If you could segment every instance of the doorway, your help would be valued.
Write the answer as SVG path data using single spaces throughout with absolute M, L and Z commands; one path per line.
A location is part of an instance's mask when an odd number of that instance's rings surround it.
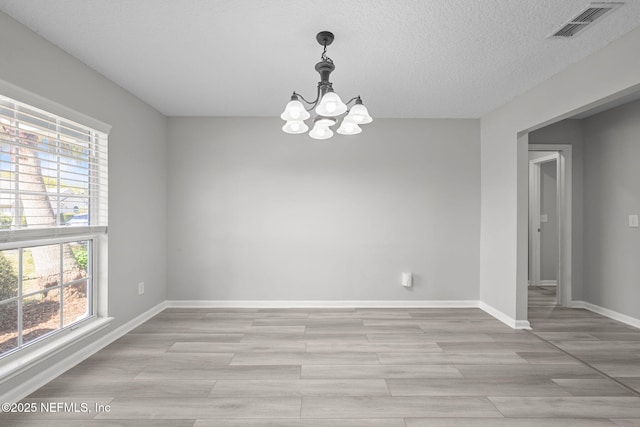
M 569 306 L 571 301 L 571 145 L 529 144 L 529 226 L 528 287 L 529 305 L 560 306 Z
M 528 282 L 529 306 L 545 306 L 558 304 L 557 296 L 559 248 L 558 223 L 558 193 L 557 182 L 559 153 L 551 151 L 529 151 L 529 239 Z

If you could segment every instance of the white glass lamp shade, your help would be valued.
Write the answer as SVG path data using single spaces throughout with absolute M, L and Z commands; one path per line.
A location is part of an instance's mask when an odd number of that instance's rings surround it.
M 321 116 L 334 117 L 342 114 L 347 111 L 347 107 L 340 98 L 335 92 L 327 92 L 322 98 L 319 105 L 315 109 L 316 113 Z
M 307 132 L 309 128 L 308 127 L 303 121 L 299 120 L 300 121 L 287 121 L 285 125 L 281 128 L 285 133 L 294 134 L 301 134 Z
M 369 114 L 367 108 L 362 104 L 355 104 L 351 109 L 346 118 L 353 122 L 357 124 L 365 124 L 373 122 L 372 118 Z
M 292 100 L 288 102 L 283 112 L 280 117 L 286 121 L 300 121 L 308 119 L 310 116 L 309 112 L 306 111 L 303 105 L 300 101 L 296 100 Z
M 317 117 L 314 121 L 314 125 L 321 126 L 333 126 L 337 123 L 337 119 L 330 117 Z
M 333 136 L 333 131 L 330 130 L 328 126 L 318 125 L 316 124 L 313 128 L 309 134 L 310 137 L 314 139 L 322 140 L 330 138 Z
M 345 118 L 342 122 L 340 127 L 337 130 L 338 133 L 344 135 L 354 135 L 362 132 L 362 130 L 358 125 L 358 124 L 352 121 Z

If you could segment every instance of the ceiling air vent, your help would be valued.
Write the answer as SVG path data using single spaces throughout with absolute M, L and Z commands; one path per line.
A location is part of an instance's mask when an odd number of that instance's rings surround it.
M 591 3 L 582 11 L 573 18 L 566 22 L 557 30 L 552 33 L 548 38 L 571 38 L 591 24 L 606 14 L 622 5 L 624 3 L 618 2 L 613 3 Z

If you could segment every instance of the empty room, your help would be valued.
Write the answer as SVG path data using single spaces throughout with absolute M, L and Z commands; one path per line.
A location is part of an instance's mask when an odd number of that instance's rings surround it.
M 289 426 L 375 427 L 474 426 L 640 426 L 640 0 L 593 2 L 582 0 L 97 0 L 0 0 L 0 425 L 21 427 L 140 426 L 174 427 Z

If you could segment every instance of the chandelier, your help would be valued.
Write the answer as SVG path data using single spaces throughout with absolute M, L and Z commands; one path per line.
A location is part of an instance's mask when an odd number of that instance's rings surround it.
M 280 118 L 287 121 L 282 128 L 284 132 L 291 134 L 301 134 L 307 132 L 310 127 L 304 122 L 311 117 L 310 111 L 314 110 L 316 114 L 313 120 L 313 126 L 308 135 L 312 138 L 321 140 L 331 138 L 334 133 L 330 128 L 342 120 L 336 132 L 343 135 L 352 135 L 363 132 L 359 125 L 371 123 L 372 119 L 359 95 L 344 103 L 338 94 L 334 92 L 332 84 L 329 80 L 330 74 L 335 68 L 333 60 L 326 55 L 327 46 L 334 41 L 334 35 L 328 31 L 322 31 L 316 35 L 317 42 L 324 47 L 321 57 L 321 61 L 315 65 L 315 69 L 320 75 L 317 91 L 317 98 L 313 101 L 309 101 L 294 91 Z M 300 100 L 306 103 L 310 108 L 305 107 Z

